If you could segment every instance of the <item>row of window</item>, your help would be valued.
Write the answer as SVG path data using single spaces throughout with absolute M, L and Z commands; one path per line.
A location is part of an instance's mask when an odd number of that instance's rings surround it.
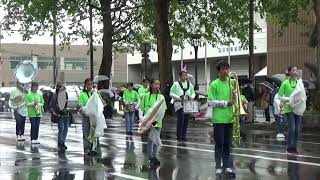
M 84 70 L 88 69 L 88 63 L 87 59 L 83 58 L 64 58 L 64 70 Z M 52 70 L 53 68 L 53 62 L 52 58 L 48 57 L 39 57 L 37 62 L 38 68 L 39 69 L 48 70 Z M 16 67 L 21 61 L 26 60 L 31 60 L 31 57 L 25 56 L 14 56 L 10 58 L 11 69 L 15 69 Z M 58 69 L 62 69 L 61 67 L 61 63 L 58 58 L 56 64 Z
M 232 52 L 235 51 L 233 52 L 248 50 L 248 46 L 247 48 L 244 48 L 240 46 L 237 46 L 233 47 L 229 47 L 231 48 L 227 47 L 219 48 L 219 53 L 229 52 L 229 48 L 231 53 Z M 256 45 L 255 47 L 254 45 L 254 49 L 257 49 Z

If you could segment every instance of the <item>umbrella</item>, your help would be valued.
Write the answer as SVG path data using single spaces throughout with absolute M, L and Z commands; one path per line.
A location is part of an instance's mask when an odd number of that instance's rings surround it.
M 133 88 L 138 89 L 143 86 L 139 84 L 135 84 L 134 83 Z
M 95 76 L 93 82 L 96 82 L 108 80 L 110 79 L 106 76 L 104 75 L 97 75 L 99 76 Z
M 267 82 L 269 81 L 265 81 L 261 83 L 258 84 L 267 88 L 271 91 L 275 88 L 274 87 L 271 83 Z
M 284 74 L 276 74 L 272 75 L 272 77 L 278 79 L 282 81 L 286 80 L 286 75 Z
M 238 79 L 239 85 L 249 84 L 252 84 L 253 81 L 251 79 L 247 78 L 240 78 Z
M 187 74 L 187 80 L 190 82 L 194 85 L 195 84 L 195 80 L 194 76 L 190 75 L 192 74 Z

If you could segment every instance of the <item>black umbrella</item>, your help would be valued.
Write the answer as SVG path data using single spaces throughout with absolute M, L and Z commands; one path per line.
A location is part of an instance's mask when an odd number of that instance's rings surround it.
M 264 87 L 265 87 L 271 91 L 275 88 L 272 84 L 267 81 L 265 81 L 261 83 L 258 84 L 260 85 Z

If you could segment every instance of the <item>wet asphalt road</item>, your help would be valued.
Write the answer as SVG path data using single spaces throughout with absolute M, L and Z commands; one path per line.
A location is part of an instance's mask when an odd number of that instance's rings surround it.
M 212 127 L 203 127 L 190 124 L 188 136 L 190 140 L 185 144 L 178 144 L 175 139 L 175 124 L 171 122 L 165 122 L 166 129 L 162 130 L 163 144 L 159 157 L 162 165 L 156 170 L 148 168 L 146 155 L 142 152 L 145 144 L 138 135 L 126 136 L 124 130 L 124 120 L 119 117 L 108 121 L 108 127 L 105 131 L 104 137 L 100 138 L 100 146 L 101 156 L 93 157 L 84 156 L 82 149 L 82 135 L 81 124 L 72 125 L 69 130 L 66 144 L 68 148 L 65 154 L 59 153 L 57 149 L 57 126 L 50 123 L 48 117 L 44 117 L 40 126 L 40 146 L 31 146 L 29 137 L 30 125 L 28 119 L 26 125 L 26 139 L 25 143 L 16 141 L 15 132 L 15 122 L 11 113 L 0 113 L 0 180 L 81 180 L 127 179 L 196 180 L 207 180 L 216 179 L 214 172 L 214 143 L 212 137 Z M 270 180 L 320 180 L 320 133 L 303 133 L 299 144 L 300 156 L 287 156 L 286 151 L 286 142 L 276 141 L 274 132 L 262 131 L 247 129 L 247 137 L 238 148 L 233 148 L 233 164 L 237 175 L 236 179 L 247 180 L 265 179 Z

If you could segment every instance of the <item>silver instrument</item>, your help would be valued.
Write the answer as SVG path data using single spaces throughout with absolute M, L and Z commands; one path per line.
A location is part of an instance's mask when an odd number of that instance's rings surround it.
M 36 78 L 38 70 L 37 71 L 37 66 L 34 62 L 27 60 L 21 62 L 16 66 L 14 71 L 16 80 L 21 83 L 24 84 L 30 83 L 31 82 Z M 18 100 L 12 99 L 14 100 L 10 100 L 9 103 L 10 108 L 15 109 L 22 106 L 25 103 L 24 100 Z M 24 88 L 23 90 L 24 92 L 24 96 L 21 98 L 23 99 L 28 92 L 26 88 Z
M 14 73 L 15 71 L 15 76 L 18 82 L 25 84 L 32 82 L 36 77 L 38 72 L 36 63 L 35 63 L 31 61 L 27 60 L 19 63 L 16 67 Z

